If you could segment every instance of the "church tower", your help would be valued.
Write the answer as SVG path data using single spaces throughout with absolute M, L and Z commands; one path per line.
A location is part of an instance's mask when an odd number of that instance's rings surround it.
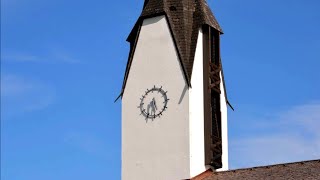
M 122 180 L 142 180 L 147 179 L 172 180 L 191 179 L 211 168 L 215 170 L 228 170 L 227 110 L 227 99 L 220 55 L 220 37 L 222 30 L 207 4 L 205 0 L 145 0 L 141 14 L 129 35 L 127 40 L 130 44 L 130 50 L 121 93 L 122 105 Z

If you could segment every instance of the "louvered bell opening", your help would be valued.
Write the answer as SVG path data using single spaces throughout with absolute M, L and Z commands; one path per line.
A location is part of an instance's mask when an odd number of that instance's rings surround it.
M 221 91 L 220 88 L 221 80 L 220 76 L 221 68 L 220 62 L 219 41 L 219 32 L 208 26 L 204 26 L 203 32 L 204 34 L 204 63 L 206 67 L 204 67 L 204 84 L 207 87 L 205 93 L 207 93 L 204 98 L 205 98 L 205 160 L 205 164 L 210 165 L 215 169 L 222 168 L 222 149 L 221 126 L 221 121 L 220 98 Z

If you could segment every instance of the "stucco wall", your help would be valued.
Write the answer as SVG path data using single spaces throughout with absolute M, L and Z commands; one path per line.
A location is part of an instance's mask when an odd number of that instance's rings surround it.
M 204 94 L 203 85 L 203 39 L 202 30 L 199 30 L 197 45 L 196 49 L 194 63 L 192 72 L 191 83 L 192 87 L 189 90 L 189 106 L 190 110 L 189 114 L 190 118 L 189 120 L 190 126 L 190 177 L 194 177 L 198 175 L 206 170 L 205 164 L 204 145 L 204 109 L 203 92 Z
M 137 179 L 142 180 L 148 180 L 152 179 L 167 180 L 188 179 L 190 174 L 190 168 L 189 164 L 190 160 L 189 143 L 189 125 L 188 121 L 189 111 L 189 91 L 186 84 L 173 40 L 169 30 L 165 16 L 161 16 L 144 20 L 126 85 L 122 100 L 122 180 L 129 180 Z M 146 90 L 152 88 L 154 85 L 159 87 L 162 86 L 164 90 L 168 91 L 168 109 L 164 112 L 162 117 L 158 118 L 153 121 L 147 120 L 140 114 L 140 110 L 136 107 L 139 105 L 141 97 Z
M 229 169 L 228 156 L 228 129 L 227 110 L 227 104 L 225 96 L 225 92 L 223 83 L 220 83 L 221 94 L 220 97 L 221 101 L 220 105 L 221 109 L 221 118 L 222 124 L 221 122 L 222 134 L 222 159 L 223 167 L 217 170 L 218 171 L 225 171 Z M 220 72 L 220 77 L 222 80 L 222 75 Z

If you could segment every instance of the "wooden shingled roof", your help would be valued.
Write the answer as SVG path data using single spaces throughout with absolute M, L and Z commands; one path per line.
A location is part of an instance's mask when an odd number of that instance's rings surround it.
M 226 171 L 218 172 L 208 172 L 204 173 L 200 176 L 190 179 L 193 180 L 250 180 L 262 180 L 260 179 L 267 180 L 301 180 L 305 179 L 312 180 L 320 180 L 320 160 L 312 160 L 310 161 L 297 162 L 293 163 L 281 164 L 267 166 L 257 167 L 242 169 Z
M 191 78 L 194 59 L 198 35 L 199 29 L 204 24 L 208 25 L 215 29 L 221 33 L 223 33 L 222 30 L 212 12 L 208 6 L 206 0 L 145 0 L 142 12 L 134 27 L 128 37 L 127 40 L 131 45 L 129 57 L 122 89 L 122 94 L 125 87 L 131 64 L 135 48 L 141 27 L 144 19 L 161 15 L 165 15 L 167 19 L 178 53 L 179 58 L 188 84 L 190 85 Z

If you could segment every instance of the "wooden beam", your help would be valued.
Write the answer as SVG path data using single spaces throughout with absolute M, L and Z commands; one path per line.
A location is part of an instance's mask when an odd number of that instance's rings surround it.
M 219 89 L 220 81 L 221 80 L 217 81 L 213 83 L 210 84 L 209 88 L 211 89 L 216 87 L 216 85 L 219 90 L 220 88 Z
M 220 77 L 213 73 L 211 74 L 210 72 L 210 76 L 211 80 L 216 81 L 220 80 Z
M 220 72 L 221 70 L 221 66 L 219 65 L 213 64 L 215 63 L 210 62 L 210 67 L 215 70 L 218 69 Z

